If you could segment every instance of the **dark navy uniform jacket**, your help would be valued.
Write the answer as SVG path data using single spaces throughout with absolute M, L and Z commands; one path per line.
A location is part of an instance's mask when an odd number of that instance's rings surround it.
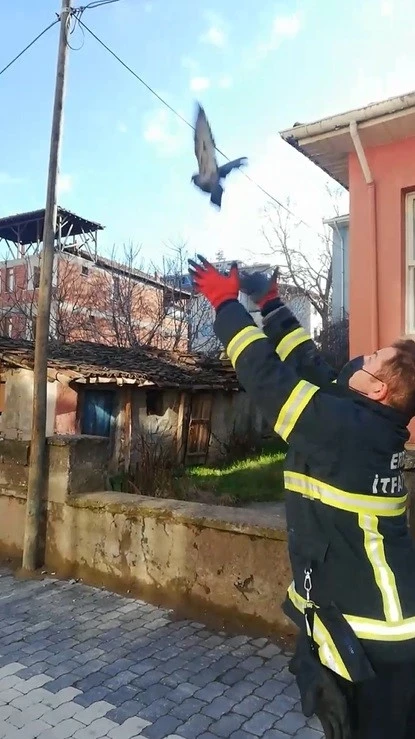
M 370 400 L 336 384 L 336 373 L 321 360 L 313 342 L 286 306 L 277 299 L 264 319 L 264 330 L 259 329 L 245 309 L 236 301 L 229 301 L 218 309 L 214 330 L 224 345 L 241 384 L 274 429 L 289 444 L 284 473 L 289 552 L 293 575 L 283 610 L 300 626 L 305 606 L 304 569 L 312 564 L 311 600 L 319 607 L 335 604 L 360 640 L 371 663 L 415 660 L 415 548 L 407 527 L 406 494 L 403 477 L 404 446 L 409 437 L 407 426 L 409 419 L 392 408 Z M 313 624 L 322 663 L 347 679 L 351 679 L 333 637 L 317 615 Z

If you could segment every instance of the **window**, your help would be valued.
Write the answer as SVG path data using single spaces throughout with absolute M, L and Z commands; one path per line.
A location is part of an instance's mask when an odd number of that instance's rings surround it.
M 152 389 L 146 391 L 146 405 L 147 415 L 153 415 L 160 416 L 164 415 L 163 400 L 163 394 L 161 390 L 156 389 Z
M 6 292 L 12 292 L 14 289 L 14 269 L 12 268 L 7 268 L 6 271 Z
M 33 288 L 35 289 L 39 288 L 40 282 L 40 267 L 36 265 L 33 269 Z
M 0 384 L 0 414 L 1 416 L 5 409 L 5 391 L 6 385 L 5 381 L 1 381 Z
M 81 270 L 81 274 L 84 276 L 88 276 L 89 272 L 89 268 L 85 265 L 82 265 Z
M 113 299 L 119 299 L 120 297 L 120 280 L 118 276 L 113 276 Z
M 114 401 L 115 395 L 112 391 L 106 390 L 86 390 L 84 397 L 82 412 L 81 433 L 84 434 L 106 437 L 110 436 L 114 421 Z
M 406 288 L 406 321 L 405 332 L 408 334 L 415 334 L 415 192 L 407 193 L 405 202 L 406 218 Z

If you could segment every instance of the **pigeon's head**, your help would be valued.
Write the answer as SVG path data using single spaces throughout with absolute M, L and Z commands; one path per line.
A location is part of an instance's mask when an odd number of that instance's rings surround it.
M 191 179 L 191 182 L 196 185 L 198 186 L 200 181 L 200 177 L 199 174 L 194 174 Z

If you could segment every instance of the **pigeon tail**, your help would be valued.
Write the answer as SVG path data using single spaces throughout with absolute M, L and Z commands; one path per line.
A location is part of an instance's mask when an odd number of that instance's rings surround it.
M 212 204 L 217 206 L 220 210 L 223 192 L 223 190 L 222 186 L 218 183 L 212 190 L 211 193 L 211 197 L 210 199 Z
M 241 157 L 231 161 L 224 164 L 219 167 L 219 177 L 224 178 L 234 169 L 238 169 L 243 166 L 246 166 L 249 160 L 245 157 Z

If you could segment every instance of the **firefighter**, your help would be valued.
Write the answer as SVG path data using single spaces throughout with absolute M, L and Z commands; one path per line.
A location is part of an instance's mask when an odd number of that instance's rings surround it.
M 337 376 L 319 355 L 313 342 L 278 296 L 278 286 L 259 275 L 240 277 L 235 264 L 227 275 L 220 274 L 210 263 L 200 256 L 197 262 L 191 260 L 189 269 L 194 286 L 216 310 L 215 331 L 226 350 L 242 386 L 288 446 L 284 472 L 289 553 L 294 579 L 288 590 L 284 611 L 299 628 L 298 642 L 290 667 L 297 679 L 304 715 L 317 714 L 328 739 L 415 739 L 415 548 L 408 530 L 403 476 L 404 446 L 410 436 L 406 427 L 415 413 L 415 342 L 402 340 L 371 355 L 351 360 Z M 262 331 L 237 299 L 241 288 L 256 301 L 263 315 Z

